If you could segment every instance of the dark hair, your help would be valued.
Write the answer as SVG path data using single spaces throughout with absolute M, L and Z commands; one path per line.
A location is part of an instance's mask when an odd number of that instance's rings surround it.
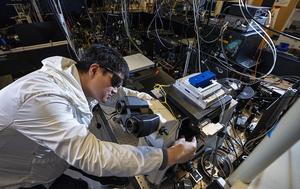
M 81 72 L 88 72 L 89 68 L 90 68 L 91 64 L 95 63 L 99 64 L 100 67 L 107 68 L 114 71 L 114 72 L 119 73 L 124 77 L 124 81 L 126 81 L 129 76 L 129 68 L 126 62 L 120 53 L 113 49 L 113 48 L 109 47 L 99 44 L 94 44 L 89 48 L 85 50 L 84 51 L 81 56 L 79 61 L 77 61 L 76 68 Z

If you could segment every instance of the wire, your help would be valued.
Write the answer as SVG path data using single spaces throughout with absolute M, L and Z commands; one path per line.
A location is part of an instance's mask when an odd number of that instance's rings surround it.
M 253 26 L 252 25 L 245 15 L 242 7 L 246 7 L 248 5 L 244 4 L 243 0 L 239 0 L 239 2 L 240 10 L 243 16 L 246 21 L 254 31 L 256 31 L 258 35 L 260 35 L 266 42 L 269 46 L 273 54 L 273 62 L 272 66 L 268 72 L 264 75 L 258 78 L 260 79 L 265 77 L 270 74 L 273 70 L 276 64 L 277 57 L 277 53 L 276 48 L 272 40 L 268 34 L 256 23 L 254 22 L 259 29 L 263 32 L 265 36 L 264 36 Z M 265 37 L 266 35 L 266 39 Z
M 129 29 L 128 20 L 128 15 L 127 6 L 128 6 L 126 2 L 126 0 L 121 0 L 121 6 L 122 12 L 121 10 L 122 16 L 123 21 L 126 34 L 129 40 L 140 53 L 143 54 L 143 52 L 134 41 L 131 36 Z
M 221 30 L 220 35 L 220 41 L 222 53 L 225 59 L 226 60 L 228 60 L 228 57 L 227 57 L 224 47 L 224 38 L 223 40 L 224 36 L 224 31 L 226 30 Z M 228 65 L 228 61 L 225 61 L 227 62 Z M 225 23 L 228 24 L 228 23 L 229 22 Z
M 168 46 L 162 41 L 158 31 L 157 24 L 157 19 L 156 19 L 158 15 L 158 17 L 159 19 L 163 30 L 163 28 L 164 28 L 162 19 L 160 15 L 159 10 L 161 7 L 161 4 L 159 9 L 158 8 L 156 13 L 157 15 L 155 19 L 154 21 L 155 25 L 154 23 L 155 29 L 155 33 L 157 37 L 157 38 L 162 46 L 167 49 L 170 50 L 173 48 L 166 47 Z
M 167 85 L 155 84 L 154 87 L 155 90 L 159 90 L 163 96 L 163 101 L 161 103 L 165 105 L 174 117 L 176 118 L 176 117 L 172 109 L 169 105 L 167 101 L 166 95 L 167 97 L 167 95 L 164 89 L 164 87 L 170 87 L 170 85 Z
M 56 0 L 49 0 L 49 3 L 52 10 L 55 15 L 57 20 L 64 32 L 69 45 L 73 51 L 75 56 L 76 56 L 77 60 L 81 59 L 80 58 L 78 52 L 75 47 L 74 42 L 72 38 L 72 35 L 69 28 L 68 27 L 63 14 L 64 10 L 63 12 L 61 5 L 60 0 L 58 0 L 56 3 Z
M 226 107 L 225 102 L 222 101 L 222 97 L 221 99 L 220 96 L 217 95 L 215 91 L 214 90 L 214 94 L 217 96 L 219 103 L 220 101 L 221 109 L 221 114 L 219 116 L 219 122 L 221 123 L 223 119 L 224 114 Z
M 212 159 L 212 163 L 213 165 L 212 170 L 210 176 L 210 180 L 212 183 L 215 166 L 216 163 L 215 163 L 217 156 L 217 152 L 220 139 L 220 138 L 218 135 L 216 140 L 215 147 L 214 149 L 213 149 L 209 159 L 213 158 Z
M 247 6 L 246 5 L 245 9 L 248 16 L 253 20 L 254 20 L 255 23 L 258 24 L 264 28 L 278 34 L 280 34 L 287 37 L 295 40 L 300 41 L 300 38 L 294 36 L 283 32 L 281 32 L 272 28 L 268 27 L 263 24 L 262 24 L 255 19 L 250 13 Z M 246 4 L 246 0 L 245 0 L 244 4 Z
M 207 26 L 209 23 L 209 19 L 210 21 L 209 17 L 210 18 L 213 7 L 213 0 L 208 1 L 210 2 L 210 7 L 208 16 L 206 24 Z
M 198 53 L 198 64 L 200 74 L 201 72 L 201 56 L 200 47 L 199 32 L 199 28 L 197 22 L 197 17 L 199 16 L 198 12 L 200 11 L 196 8 L 196 0 L 193 0 L 193 8 L 194 24 L 194 30 L 196 34 L 197 39 Z
M 255 80 L 260 81 L 264 81 L 263 78 L 269 75 L 273 70 L 276 64 L 277 55 L 276 48 L 273 42 L 267 33 L 259 26 L 258 26 L 266 36 L 265 38 L 255 27 L 254 28 L 247 18 L 243 12 L 242 7 L 245 5 L 243 5 L 241 0 L 239 0 L 240 9 L 243 15 L 243 16 L 250 26 L 251 27 L 255 30 L 257 34 L 261 36 L 266 42 L 269 46 L 272 52 L 273 56 L 273 62 L 272 66 L 268 72 L 262 76 L 258 77 L 243 73 L 236 70 L 228 66 L 228 61 L 230 61 L 226 56 L 226 54 L 224 54 L 226 64 L 223 64 L 223 61 L 216 57 L 206 53 L 207 55 L 212 57 L 218 61 L 222 65 L 229 70 L 234 72 L 242 76 L 248 77 Z M 252 85 L 255 83 L 247 83 L 243 82 L 243 84 L 248 85 Z M 222 37 L 221 41 L 223 39 Z M 223 36 L 223 33 L 222 34 Z M 221 42 L 222 44 L 222 41 Z
M 243 73 L 236 70 L 228 65 L 228 62 L 226 62 L 218 58 L 217 57 L 204 52 L 201 52 L 204 54 L 212 58 L 213 58 L 218 61 L 221 65 L 222 66 L 226 69 L 233 72 L 246 77 L 252 78 L 257 80 L 258 81 L 253 83 L 249 83 L 241 81 L 240 82 L 244 85 L 251 85 L 255 84 L 260 81 L 264 81 L 265 83 L 265 80 L 256 78 L 256 77 L 246 74 Z M 228 60 L 229 61 L 233 62 L 234 61 Z
M 107 119 L 110 120 L 118 115 L 117 113 L 114 113 Z
M 228 136 L 232 142 L 233 142 L 238 145 L 239 148 L 243 151 L 244 151 L 244 145 L 242 143 L 240 136 L 237 137 L 240 141 L 241 142 L 237 141 L 237 139 L 229 135 Z
M 105 112 L 107 111 L 102 110 L 105 115 L 109 116 L 117 113 L 116 111 L 113 111 L 109 113 Z
M 250 151 L 253 147 L 254 144 L 263 137 L 271 131 L 276 127 L 279 120 L 280 120 L 280 115 L 274 123 L 273 123 L 272 127 L 271 127 L 267 130 L 256 137 L 247 141 L 244 146 L 244 151 L 246 154 L 250 154 Z M 268 126 L 269 125 L 265 126 L 268 127 Z M 249 149 L 250 147 L 251 149 Z
M 150 28 L 152 25 L 154 20 L 154 24 L 155 28 L 154 28 L 156 36 L 162 46 L 167 49 L 170 50 L 175 49 L 169 47 L 162 41 L 158 31 L 157 24 L 157 19 L 158 17 L 161 25 L 162 30 L 164 28 L 164 24 L 161 17 L 160 13 L 162 6 L 162 4 L 158 4 L 157 2 L 158 0 L 155 1 L 156 5 L 156 10 L 154 16 L 149 25 L 147 29 L 147 35 L 149 39 Z
M 250 154 L 250 151 L 253 147 L 254 144 L 263 137 L 271 131 L 276 127 L 279 120 L 280 120 L 280 115 L 274 123 L 273 123 L 272 127 L 267 130 L 256 137 L 252 139 L 251 139 L 245 143 L 244 147 L 244 151 L 246 154 Z M 269 125 L 265 126 L 268 127 L 268 126 Z M 250 147 L 251 149 L 249 149 Z
M 234 152 L 234 153 L 236 157 L 237 158 L 238 158 L 238 154 L 236 150 L 235 146 L 232 141 L 229 135 L 227 134 L 226 136 L 229 138 L 225 138 L 225 142 L 228 141 L 232 147 L 232 150 L 230 147 L 229 149 Z M 229 147 L 228 143 L 225 144 Z
M 239 145 L 241 149 L 243 149 L 244 152 L 244 146 L 242 140 L 238 134 L 235 128 L 235 124 L 234 126 L 231 121 L 229 123 L 231 124 L 231 128 L 233 132 L 234 137 L 231 138 Z M 238 142 L 236 138 L 238 138 L 239 141 Z M 229 137 L 231 137 L 230 134 Z
M 201 38 L 201 35 L 199 36 L 202 41 L 206 43 L 213 43 L 219 40 L 223 34 L 226 29 L 227 29 L 228 23 L 227 21 L 222 27 L 219 34 L 216 38 L 209 41 L 205 40 L 202 36 Z M 208 33 L 207 37 L 209 35 Z M 222 43 L 222 40 L 221 41 Z
M 225 177 L 231 174 L 233 170 L 233 166 L 232 163 L 225 152 L 219 149 L 218 148 L 215 152 L 217 166 L 218 170 L 224 174 L 224 178 Z M 213 150 L 209 150 L 209 151 L 204 152 L 200 160 L 200 165 L 204 171 L 207 176 L 209 177 L 213 176 L 214 178 L 214 168 L 211 167 L 212 161 Z M 225 172 L 224 169 L 225 167 L 229 170 Z M 211 169 L 211 171 L 209 174 L 209 169 Z M 208 156 L 208 160 L 207 158 Z M 225 173 L 227 172 L 227 174 Z M 219 174 L 218 176 L 220 176 Z

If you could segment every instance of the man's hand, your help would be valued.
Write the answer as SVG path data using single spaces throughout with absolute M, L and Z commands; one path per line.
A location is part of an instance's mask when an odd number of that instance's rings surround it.
M 194 136 L 191 142 L 186 141 L 184 138 L 177 140 L 173 146 L 167 149 L 168 157 L 168 166 L 171 166 L 178 163 L 184 163 L 192 159 L 195 155 L 195 153 L 197 145 L 196 139 Z

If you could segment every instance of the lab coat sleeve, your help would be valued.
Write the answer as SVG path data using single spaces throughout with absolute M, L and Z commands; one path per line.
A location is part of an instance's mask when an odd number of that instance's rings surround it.
M 123 87 L 121 89 L 120 87 L 121 93 L 123 93 L 124 96 L 135 96 L 141 99 L 146 100 L 153 100 L 154 98 L 148 94 L 144 92 L 141 92 L 134 90 Z
M 117 94 L 112 97 L 106 102 L 105 103 L 99 102 L 99 104 L 110 107 L 115 107 L 117 101 L 121 98 L 125 96 L 134 96 L 136 97 L 147 101 L 154 100 L 154 98 L 150 95 L 144 92 L 141 92 L 134 90 L 123 87 L 120 87 Z
M 66 99 L 55 95 L 48 94 L 38 96 L 27 100 L 22 106 L 17 113 L 14 126 L 17 130 L 34 141 L 53 150 L 59 156 L 65 160 L 70 164 L 90 174 L 98 176 L 130 176 L 144 174 L 159 169 L 163 160 L 163 152 L 160 148 L 146 147 L 136 147 L 128 145 L 122 145 L 98 140 L 93 134 L 88 131 L 86 125 L 81 124 L 73 117 L 72 108 Z

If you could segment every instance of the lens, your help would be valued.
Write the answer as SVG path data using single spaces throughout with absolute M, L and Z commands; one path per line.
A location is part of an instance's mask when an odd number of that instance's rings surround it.
M 126 129 L 128 133 L 135 134 L 137 132 L 138 126 L 137 120 L 136 120 L 133 118 L 129 118 L 126 122 Z
M 124 101 L 118 101 L 116 104 L 116 111 L 120 114 L 124 114 L 126 111 L 126 106 Z
M 122 81 L 121 77 L 114 73 L 113 72 L 112 83 L 113 88 L 114 87 L 118 87 L 122 86 Z
M 112 73 L 113 74 L 111 82 L 112 83 L 112 87 L 116 87 L 117 88 L 121 86 L 122 86 L 123 82 L 123 79 L 115 72 L 110 68 L 106 67 L 103 68 L 105 69 Z

